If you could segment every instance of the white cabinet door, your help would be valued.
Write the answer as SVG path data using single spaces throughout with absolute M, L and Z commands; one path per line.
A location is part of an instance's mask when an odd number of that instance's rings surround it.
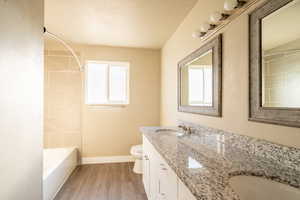
M 177 200 L 177 176 L 170 167 L 163 162 L 161 162 L 160 166 L 161 174 L 160 172 L 159 183 L 160 184 L 159 191 L 160 193 L 163 198 L 163 200 Z
M 160 196 L 159 195 L 159 161 L 154 149 L 152 145 L 151 148 L 152 146 L 150 153 L 150 189 L 150 200 L 159 200 Z
M 143 137 L 143 155 L 144 153 L 143 162 L 144 166 L 143 171 L 143 180 L 145 189 L 148 199 L 149 200 L 158 200 L 159 198 L 159 163 L 158 158 L 152 145 L 147 139 L 148 138 Z
M 177 176 L 175 173 L 166 162 L 158 152 L 154 149 L 153 150 L 153 155 L 154 153 L 156 160 L 157 158 L 158 166 L 157 164 L 158 170 L 158 184 L 159 182 L 158 189 L 158 200 L 177 200 Z
M 143 159 L 143 182 L 146 194 L 148 195 L 146 196 L 149 196 L 150 182 L 150 168 L 149 170 L 150 165 L 149 156 L 146 154 L 144 154 Z
M 150 199 L 150 168 L 149 151 L 150 145 L 145 137 L 143 137 L 143 182 L 145 190 L 146 193 L 148 198 Z
M 178 200 L 196 200 L 196 198 L 194 196 L 189 190 L 181 181 L 181 180 L 178 179 Z

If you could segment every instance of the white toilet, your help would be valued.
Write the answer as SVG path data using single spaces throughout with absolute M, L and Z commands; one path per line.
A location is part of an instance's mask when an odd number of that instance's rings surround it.
M 134 145 L 136 146 L 132 146 L 130 151 L 131 155 L 135 158 L 135 162 L 134 166 L 133 171 L 138 174 L 142 174 L 143 170 L 142 161 L 143 149 L 142 145 Z

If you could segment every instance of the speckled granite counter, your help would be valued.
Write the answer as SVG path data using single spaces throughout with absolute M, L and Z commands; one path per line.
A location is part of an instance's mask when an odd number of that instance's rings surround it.
M 238 135 L 214 129 L 194 125 L 194 132 L 191 136 L 178 137 L 167 132 L 156 132 L 156 130 L 164 127 L 142 127 L 141 131 L 176 173 L 181 180 L 190 190 L 198 200 L 235 200 L 239 199 L 229 185 L 229 178 L 238 175 L 250 175 L 263 177 L 295 187 L 300 189 L 300 149 L 292 148 L 270 143 L 266 141 Z

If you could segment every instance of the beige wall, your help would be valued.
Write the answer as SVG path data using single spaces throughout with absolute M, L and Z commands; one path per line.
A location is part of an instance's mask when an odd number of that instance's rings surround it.
M 160 51 L 153 50 L 105 47 L 87 46 L 83 46 L 81 52 L 83 56 L 84 60 L 97 60 L 120 61 L 126 61 L 130 62 L 130 104 L 125 107 L 103 108 L 93 108 L 83 105 L 83 114 L 82 118 L 83 122 L 82 126 L 83 130 L 83 157 L 106 156 L 129 155 L 130 146 L 141 143 L 141 135 L 139 131 L 139 126 L 144 126 L 159 125 L 160 75 Z
M 175 125 L 178 119 L 185 120 L 205 125 L 211 127 L 227 130 L 239 134 L 260 138 L 290 146 L 300 147 L 300 129 L 261 123 L 251 122 L 248 121 L 248 31 L 248 13 L 245 13 L 223 29 L 223 102 L 223 118 L 217 118 L 200 115 L 177 112 L 177 63 L 186 56 L 201 46 L 201 41 L 191 37 L 192 32 L 200 27 L 200 22 L 207 20 L 209 15 L 216 10 L 221 10 L 224 1 L 214 0 L 210 1 L 200 0 L 199 1 L 163 48 L 162 52 L 161 91 L 161 125 Z
M 125 155 L 129 155 L 130 146 L 142 143 L 139 127 L 144 126 L 159 125 L 160 91 L 160 51 L 156 50 L 128 48 L 100 46 L 78 45 L 72 45 L 76 51 L 80 53 L 83 63 L 88 60 L 122 61 L 126 61 L 130 62 L 130 105 L 123 107 L 92 107 L 84 104 L 84 91 L 82 97 L 82 114 L 81 118 L 82 148 L 82 157 L 88 157 L 115 156 Z M 55 47 L 47 45 L 48 48 L 53 50 Z M 82 79 L 84 82 L 84 73 L 82 73 Z
M 29 4 L 27 0 L 0 0 L 0 106 L 0 133 L 1 137 L 0 142 L 0 175 L 1 179 L 0 188 L 0 200 L 42 200 L 42 128 L 43 76 L 43 42 L 42 38 L 43 12 L 43 0 L 32 0 Z

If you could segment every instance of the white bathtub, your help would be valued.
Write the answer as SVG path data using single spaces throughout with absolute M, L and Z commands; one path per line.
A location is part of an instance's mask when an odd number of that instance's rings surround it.
M 44 155 L 43 164 L 44 168 L 43 175 L 43 200 L 53 200 L 60 189 L 73 171 L 76 167 L 78 163 L 77 154 L 77 148 L 54 148 L 52 149 L 44 149 Z

